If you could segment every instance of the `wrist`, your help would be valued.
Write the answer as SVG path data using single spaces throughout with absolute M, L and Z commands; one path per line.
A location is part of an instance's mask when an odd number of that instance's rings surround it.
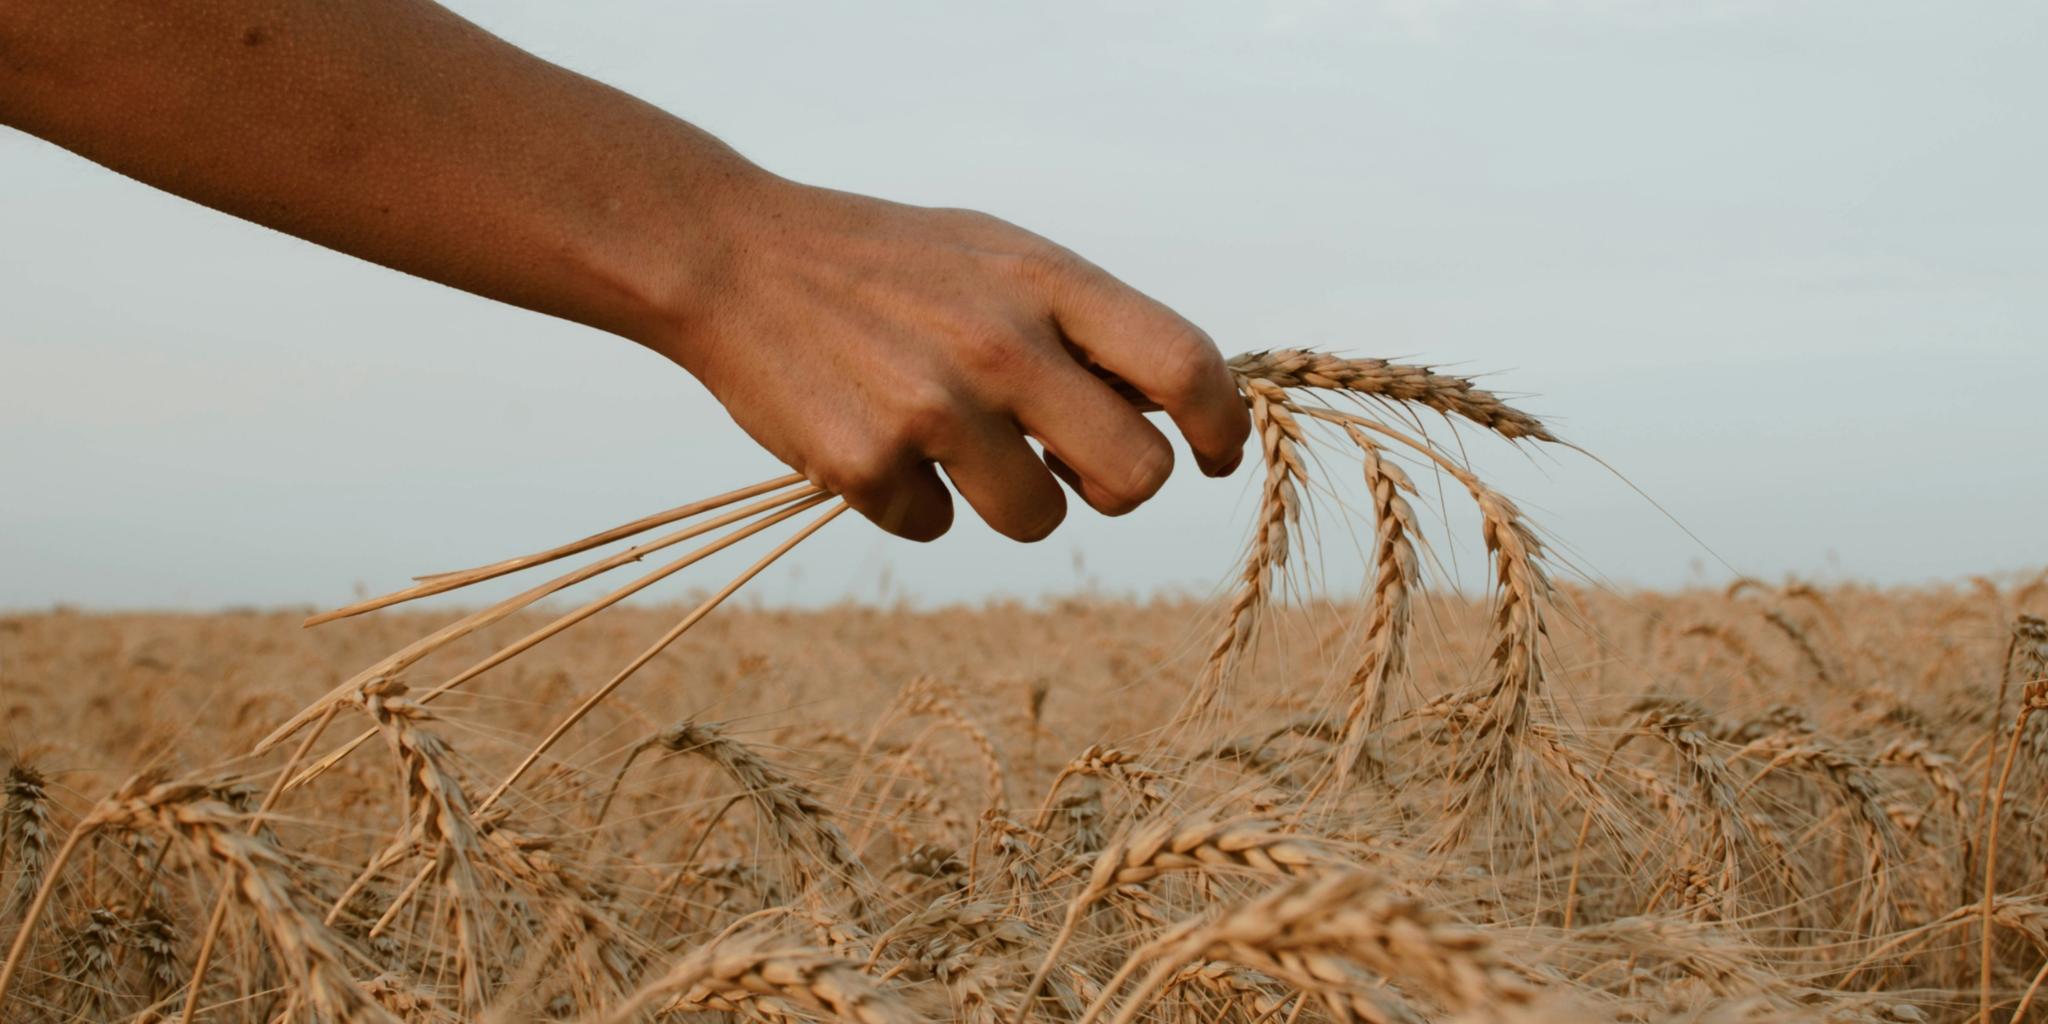
M 664 210 L 631 230 L 640 241 L 623 266 L 635 311 L 633 322 L 618 333 L 659 353 L 702 379 L 714 333 L 708 322 L 732 293 L 748 253 L 772 237 L 771 224 L 783 218 L 803 187 L 735 157 L 728 164 L 698 171 L 674 190 Z

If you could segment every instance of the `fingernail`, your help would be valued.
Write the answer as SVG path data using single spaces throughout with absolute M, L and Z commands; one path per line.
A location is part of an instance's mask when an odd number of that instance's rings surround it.
M 1212 478 L 1226 477 L 1235 472 L 1242 462 L 1243 453 L 1240 449 L 1225 462 L 1205 467 L 1204 471 L 1206 475 Z
M 1047 538 L 1062 524 L 1065 513 L 1063 506 L 1054 511 L 1030 530 L 1021 540 L 1026 543 L 1033 543 Z

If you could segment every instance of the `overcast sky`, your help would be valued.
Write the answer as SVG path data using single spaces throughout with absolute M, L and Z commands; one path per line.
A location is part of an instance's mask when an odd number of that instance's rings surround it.
M 1067 244 L 1201 322 L 1229 351 L 1300 344 L 1443 363 L 1480 373 L 1613 464 L 1710 546 L 1712 555 L 1605 470 L 1569 453 L 1531 458 L 1481 443 L 1474 456 L 1589 569 L 1613 580 L 1664 585 L 1740 572 L 1907 582 L 2047 564 L 2041 396 L 2048 392 L 2047 7 L 2037 2 L 1484 2 L 830 3 L 466 0 L 457 9 L 512 41 L 693 119 L 780 174 L 905 201 L 986 209 Z M 329 603 L 409 577 L 522 552 L 777 471 L 688 376 L 626 342 L 379 269 L 160 194 L 35 140 L 0 130 L 0 608 Z M 940 601 L 1077 589 L 1208 591 L 1225 576 L 1248 522 L 1248 478 L 1207 482 L 1186 461 L 1158 500 L 1122 521 L 1084 512 L 1040 546 L 1010 545 L 971 520 L 922 548 L 845 517 L 752 590 L 763 601 L 887 596 Z M 1357 556 L 1338 543 L 1326 559 L 1339 583 Z

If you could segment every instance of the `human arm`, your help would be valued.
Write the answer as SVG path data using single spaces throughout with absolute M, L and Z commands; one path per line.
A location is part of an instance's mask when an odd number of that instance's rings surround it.
M 968 211 L 917 208 L 798 184 L 766 172 L 707 134 L 651 105 L 526 53 L 426 0 L 168 0 L 5 0 L 0 3 L 0 120 L 169 192 L 389 267 L 627 337 L 663 354 L 698 377 L 756 441 L 893 532 L 925 540 L 948 526 L 951 505 L 933 462 L 992 527 L 1019 540 L 1045 536 L 1064 514 L 1059 487 L 1023 438 L 1038 438 L 1055 470 L 1098 510 L 1117 514 L 1151 497 L 1171 469 L 1171 448 L 1092 368 L 1122 379 L 1168 411 L 1208 471 L 1231 469 L 1247 432 L 1245 412 L 1213 343 L 1185 320 L 1058 246 L 1004 222 Z

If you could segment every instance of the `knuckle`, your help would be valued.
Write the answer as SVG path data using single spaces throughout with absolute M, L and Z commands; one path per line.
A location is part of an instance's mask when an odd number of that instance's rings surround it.
M 899 460 L 888 445 L 870 445 L 842 451 L 821 464 L 816 472 L 819 482 L 835 493 L 859 499 L 868 499 L 887 489 L 894 475 Z
M 909 452 L 929 452 L 957 429 L 963 418 L 958 398 L 944 387 L 928 383 L 907 386 L 896 396 L 893 422 L 889 431 L 892 462 Z
M 1016 232 L 1018 228 L 999 217 L 978 210 L 962 208 L 953 208 L 948 211 L 949 215 L 963 228 L 978 235 L 988 236 Z
M 1045 244 L 1031 247 L 1016 257 L 1019 270 L 1029 279 L 1043 284 L 1070 281 L 1084 274 L 1085 264 L 1072 252 L 1053 244 Z
M 957 227 L 966 228 L 986 228 L 1004 223 L 1000 219 L 981 211 L 966 207 L 939 206 L 927 208 L 932 216 Z
M 1190 325 L 1184 325 L 1164 336 L 1159 347 L 1153 386 L 1157 392 L 1154 397 L 1164 403 L 1182 403 L 1202 397 L 1218 381 L 1218 372 L 1222 367 L 1221 360 L 1213 344 L 1206 335 Z
M 958 342 L 958 357 L 960 366 L 973 380 L 985 383 L 1013 376 L 1025 370 L 1033 360 L 1034 346 L 1015 328 L 998 320 L 987 320 L 962 330 Z

